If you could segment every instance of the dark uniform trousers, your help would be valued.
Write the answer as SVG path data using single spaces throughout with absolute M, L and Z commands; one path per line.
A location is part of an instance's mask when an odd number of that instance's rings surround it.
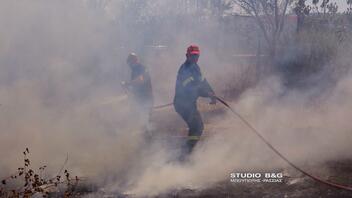
M 187 108 L 177 108 L 176 110 L 182 118 L 186 123 L 189 129 L 188 136 L 186 142 L 184 147 L 183 145 L 183 154 L 188 154 L 192 151 L 194 146 L 196 145 L 199 140 L 199 139 L 203 132 L 204 127 L 202 119 L 200 114 L 197 108 L 196 104 L 193 105 Z

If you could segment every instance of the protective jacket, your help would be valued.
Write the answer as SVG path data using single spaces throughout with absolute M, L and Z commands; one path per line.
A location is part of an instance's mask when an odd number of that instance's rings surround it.
M 148 105 L 149 106 L 153 104 L 153 99 L 152 88 L 151 79 L 149 73 L 146 68 L 142 65 L 138 63 L 131 66 L 132 71 L 131 74 L 131 81 L 133 81 L 137 79 L 137 78 L 141 78 L 141 81 L 132 85 L 131 90 L 137 103 L 142 104 Z
M 176 110 L 180 108 L 190 108 L 196 106 L 196 102 L 199 97 L 209 97 L 213 90 L 207 81 L 202 75 L 199 66 L 196 64 L 191 64 L 186 61 L 184 64 L 182 64 L 178 72 L 176 84 L 176 88 L 175 92 L 174 103 Z

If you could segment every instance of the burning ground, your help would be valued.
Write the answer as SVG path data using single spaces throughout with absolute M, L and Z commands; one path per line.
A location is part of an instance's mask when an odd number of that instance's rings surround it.
M 351 185 L 351 121 L 352 76 L 350 72 L 351 33 L 347 26 L 338 25 L 350 20 L 336 15 L 337 20 L 325 25 L 326 21 L 314 23 L 316 15 L 308 17 L 307 26 L 298 34 L 293 30 L 294 23 L 287 21 L 282 38 L 278 40 L 278 51 L 274 60 L 269 56 L 268 47 L 262 35 L 251 17 L 220 14 L 218 8 L 201 12 L 193 4 L 183 9 L 181 1 L 153 0 L 141 5 L 136 1 L 72 1 L 66 0 L 12 1 L 1 2 L 0 11 L 0 156 L 0 178 L 4 178 L 17 169 L 23 160 L 21 154 L 24 148 L 30 148 L 32 167 L 47 166 L 46 177 L 55 175 L 69 155 L 65 168 L 72 174 L 84 178 L 77 190 L 88 197 L 106 196 L 119 197 L 232 197 L 347 197 L 350 193 L 331 188 L 313 181 L 290 167 L 264 144 L 243 123 L 220 104 L 209 106 L 206 99 L 198 101 L 206 125 L 202 141 L 197 146 L 188 163 L 180 163 L 175 160 L 180 144 L 187 132 L 186 126 L 171 107 L 155 110 L 152 116 L 152 141 L 145 143 L 143 132 L 137 128 L 129 104 L 129 100 L 119 85 L 121 81 L 130 78 L 125 61 L 128 53 L 135 50 L 151 74 L 156 105 L 172 102 L 177 69 L 184 60 L 185 47 L 196 42 L 201 48 L 200 66 L 204 75 L 212 85 L 219 96 L 224 98 L 276 148 L 298 166 L 323 179 Z M 260 183 L 230 183 L 230 172 L 267 172 L 278 171 L 284 173 L 284 182 L 276 184 Z

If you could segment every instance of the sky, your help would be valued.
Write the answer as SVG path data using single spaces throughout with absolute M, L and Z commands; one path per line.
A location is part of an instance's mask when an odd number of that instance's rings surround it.
M 222 181 L 228 181 L 230 173 L 235 170 L 269 170 L 288 166 L 271 151 L 239 120 L 226 113 L 205 119 L 205 132 L 212 136 L 200 142 L 191 157 L 189 166 L 171 162 L 177 155 L 175 149 L 168 145 L 178 141 L 168 142 L 156 135 L 153 145 L 144 144 L 144 135 L 137 123 L 130 101 L 119 84 L 129 76 L 126 60 L 128 53 L 133 50 L 139 54 L 141 62 L 147 66 L 151 75 L 156 105 L 169 103 L 173 99 L 177 70 L 184 61 L 187 46 L 194 43 L 200 46 L 202 55 L 199 61 L 202 72 L 219 96 L 223 96 L 221 89 L 234 92 L 252 83 L 259 75 L 263 80 L 244 91 L 236 101 L 226 97 L 234 108 L 242 115 L 276 147 L 297 164 L 318 163 L 341 158 L 351 159 L 352 139 L 351 129 L 352 105 L 352 74 L 347 72 L 350 67 L 352 47 L 349 42 L 339 46 L 336 57 L 330 64 L 319 66 L 324 69 L 305 81 L 312 84 L 311 88 L 291 90 L 286 87 L 284 79 L 277 72 L 267 74 L 262 64 L 250 65 L 230 56 L 229 44 L 241 49 L 252 42 L 257 46 L 256 37 L 246 31 L 233 33 L 222 27 L 219 20 L 200 21 L 194 25 L 189 18 L 171 19 L 152 30 L 134 25 L 138 12 L 143 13 L 144 19 L 158 15 L 162 17 L 171 17 L 168 12 L 172 11 L 174 0 L 148 0 L 149 4 L 139 10 L 127 7 L 126 0 L 111 1 L 110 14 L 96 6 L 94 0 L 86 4 L 80 1 L 64 0 L 51 0 L 23 1 L 3 0 L 0 9 L 0 178 L 6 177 L 21 165 L 23 148 L 29 147 L 32 168 L 47 165 L 47 174 L 56 174 L 68 156 L 67 170 L 73 175 L 86 178 L 113 192 L 124 192 L 144 196 L 167 192 L 176 189 L 203 189 Z M 186 125 L 171 106 L 171 108 L 153 112 L 152 127 L 163 135 L 171 134 L 175 136 L 186 130 Z M 283 50 L 282 64 L 288 65 L 317 46 L 330 47 L 336 42 L 335 37 L 314 34 L 302 41 L 304 45 Z M 165 50 L 146 48 L 145 43 L 150 44 L 154 35 L 160 36 L 157 41 L 167 40 L 170 47 Z M 336 85 L 332 91 L 329 86 L 333 78 Z M 247 28 L 247 24 L 240 24 L 239 30 Z M 230 36 L 239 38 L 229 41 Z M 339 78 L 340 73 L 346 74 Z
M 346 0 L 338 0 L 336 1 L 339 7 L 340 12 L 341 11 L 345 11 L 347 9 L 347 5 Z

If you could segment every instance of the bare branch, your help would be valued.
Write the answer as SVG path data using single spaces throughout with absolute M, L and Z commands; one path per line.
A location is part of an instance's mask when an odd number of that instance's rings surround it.
M 284 23 L 286 15 L 287 8 L 289 4 L 291 1 L 292 0 L 285 0 L 284 10 L 283 8 L 283 10 L 281 19 L 279 29 L 279 35 L 282 31 L 284 26 Z

